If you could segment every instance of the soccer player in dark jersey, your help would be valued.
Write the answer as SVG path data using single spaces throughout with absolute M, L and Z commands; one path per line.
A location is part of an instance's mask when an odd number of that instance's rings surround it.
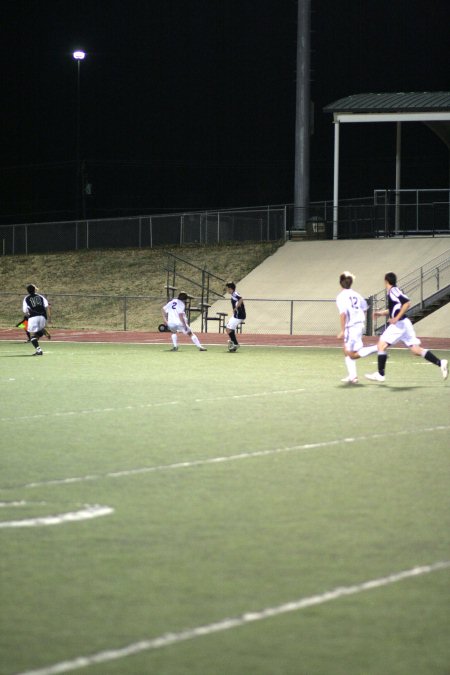
M 231 294 L 232 316 L 227 323 L 226 329 L 229 336 L 228 345 L 228 351 L 232 352 L 236 352 L 240 345 L 239 344 L 236 335 L 236 330 L 246 318 L 246 312 L 243 298 L 236 289 L 236 284 L 231 281 L 226 283 L 226 292 Z
M 448 360 L 438 358 L 430 351 L 421 347 L 412 324 L 406 313 L 410 307 L 410 300 L 397 285 L 397 277 L 393 272 L 388 272 L 384 278 L 387 295 L 388 309 L 374 311 L 374 316 L 389 316 L 388 326 L 380 337 L 377 345 L 378 353 L 378 372 L 364 375 L 367 379 L 379 382 L 385 382 L 385 370 L 387 358 L 387 350 L 389 346 L 401 341 L 409 348 L 412 353 L 425 359 L 440 368 L 444 381 L 448 376 Z
M 39 338 L 46 334 L 46 325 L 49 309 L 49 303 L 45 297 L 37 293 L 38 289 L 34 284 L 28 284 L 27 289 L 28 294 L 23 301 L 23 314 L 28 317 L 28 331 L 31 336 L 30 341 L 36 350 L 34 355 L 42 355 L 43 353 L 39 345 Z

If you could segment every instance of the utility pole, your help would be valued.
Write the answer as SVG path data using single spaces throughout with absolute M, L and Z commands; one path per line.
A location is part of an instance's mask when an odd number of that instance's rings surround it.
M 297 51 L 296 105 L 295 154 L 294 216 L 294 229 L 305 229 L 309 208 L 309 167 L 310 145 L 310 4 L 311 0 L 298 0 Z

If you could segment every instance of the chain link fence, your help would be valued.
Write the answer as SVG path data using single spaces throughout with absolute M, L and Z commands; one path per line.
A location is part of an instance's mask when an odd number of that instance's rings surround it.
M 136 248 L 173 245 L 196 244 L 209 245 L 232 241 L 273 241 L 286 238 L 286 206 L 269 206 L 243 210 L 209 211 L 109 219 L 3 225 L 0 225 L 0 237 L 3 255 L 31 254 L 85 249 Z
M 243 331 L 252 334 L 282 334 L 297 335 L 301 334 L 316 335 L 336 334 L 339 329 L 339 323 L 335 300 L 331 299 L 311 300 L 281 299 L 265 299 L 245 298 L 245 304 L 247 317 L 243 326 Z M 208 318 L 214 318 L 225 312 L 229 318 L 231 312 L 230 299 L 223 299 L 215 302 L 208 310 Z M 200 324 L 199 319 L 192 321 L 192 326 L 195 330 Z M 213 323 L 213 331 L 218 330 Z
M 87 249 L 134 248 L 196 244 L 209 245 L 232 241 L 273 241 L 300 236 L 307 239 L 333 239 L 336 224 L 338 239 L 349 239 L 400 236 L 440 236 L 450 234 L 450 190 L 418 190 L 375 190 L 373 196 L 340 200 L 337 209 L 331 200 L 311 202 L 307 208 L 298 208 L 291 204 L 261 206 L 245 208 L 149 215 L 117 218 L 0 225 L 0 242 L 3 255 L 30 254 Z
M 123 296 L 60 294 L 46 294 L 51 307 L 51 319 L 50 328 L 57 329 L 118 331 L 157 331 L 162 321 L 161 308 L 167 301 L 166 296 Z M 302 334 L 333 335 L 338 332 L 339 325 L 335 299 L 311 300 L 277 299 L 245 299 L 247 318 L 243 327 L 244 333 L 259 334 Z M 215 302 L 201 312 L 199 308 L 191 307 L 189 318 L 193 331 L 215 333 L 223 332 L 223 320 L 220 315 L 225 319 L 231 315 L 231 306 L 229 297 Z M 1 328 L 12 328 L 21 320 L 23 295 L 15 293 L 1 293 L 2 309 L 0 324 Z

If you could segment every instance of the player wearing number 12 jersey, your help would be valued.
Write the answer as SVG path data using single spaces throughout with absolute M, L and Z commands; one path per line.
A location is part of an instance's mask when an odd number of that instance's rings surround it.
M 358 292 L 351 288 L 355 277 L 350 271 L 344 271 L 339 278 L 339 282 L 342 289 L 335 300 L 338 308 L 340 319 L 340 331 L 337 336 L 339 338 L 344 338 L 344 345 L 345 363 L 348 373 L 347 377 L 343 378 L 342 382 L 353 384 L 358 382 L 355 360 L 375 352 L 377 348 L 375 345 L 367 347 L 363 346 L 362 336 L 364 331 L 368 306 L 366 301 Z

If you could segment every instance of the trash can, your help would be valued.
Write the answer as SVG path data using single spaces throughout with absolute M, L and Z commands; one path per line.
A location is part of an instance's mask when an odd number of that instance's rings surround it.
M 306 225 L 306 231 L 308 236 L 313 239 L 326 239 L 326 226 L 324 221 L 322 217 L 316 216 L 312 216 L 307 220 Z

